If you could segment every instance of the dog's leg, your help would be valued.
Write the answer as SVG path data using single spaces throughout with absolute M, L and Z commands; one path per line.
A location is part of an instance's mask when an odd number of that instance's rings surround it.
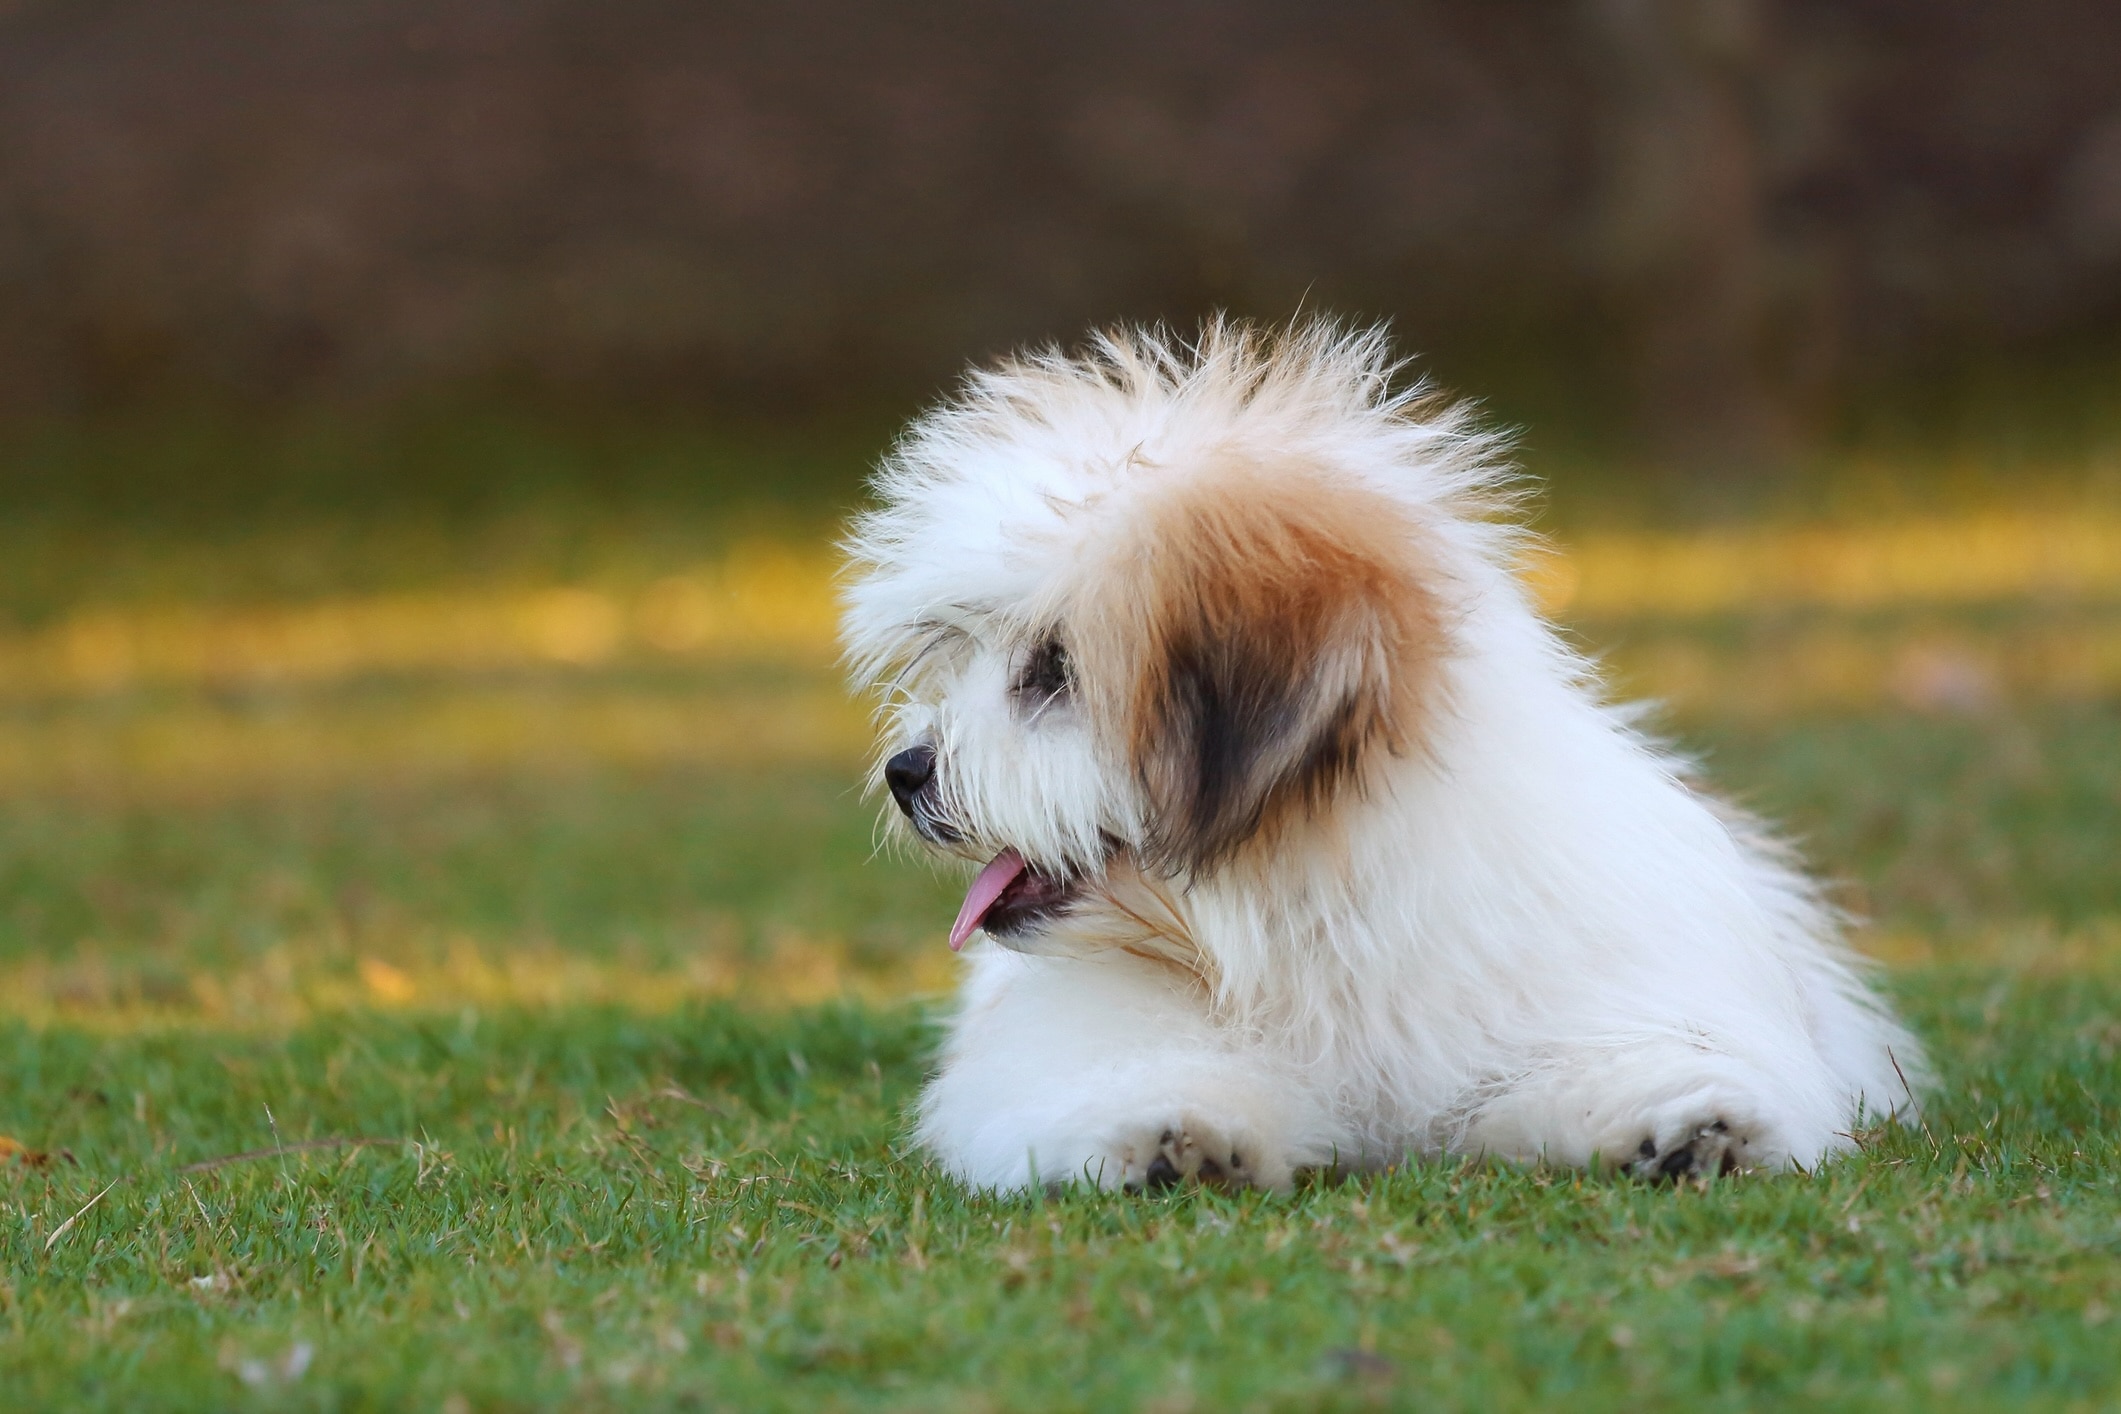
M 946 1167 L 973 1186 L 1004 1190 L 1083 1183 L 1109 1188 L 1150 1189 L 1191 1181 L 1235 1187 L 1285 1188 L 1299 1168 L 1329 1160 L 1335 1148 L 1320 1105 L 1257 1047 L 1247 1047 L 1216 1024 L 1188 985 L 1155 965 L 1118 953 L 1084 959 L 1033 957 L 993 951 L 976 958 L 940 1071 L 923 1097 L 918 1137 Z
M 1500 1158 L 1617 1170 L 1654 1181 L 1705 1178 L 1745 1170 L 1807 1167 L 1846 1142 L 1832 1118 L 1846 1108 L 1814 1067 L 1795 1059 L 1779 1071 L 1757 1066 L 1687 1040 L 1657 1034 L 1632 1045 L 1610 1041 L 1549 1058 L 1488 1096 L 1472 1112 L 1451 1147 Z

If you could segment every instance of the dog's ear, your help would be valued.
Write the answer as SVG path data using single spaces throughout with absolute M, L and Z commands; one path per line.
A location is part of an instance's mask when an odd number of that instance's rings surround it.
M 1378 753 L 1405 751 L 1416 743 L 1444 641 L 1434 589 L 1425 579 L 1421 538 L 1407 511 L 1378 492 L 1304 468 L 1267 468 L 1242 463 L 1178 481 L 1156 494 L 1108 548 L 1084 623 L 1084 684 L 1105 727 L 1122 740 L 1149 809 L 1143 863 L 1168 874 L 1199 873 L 1294 819 L 1314 815 L 1360 779 Z

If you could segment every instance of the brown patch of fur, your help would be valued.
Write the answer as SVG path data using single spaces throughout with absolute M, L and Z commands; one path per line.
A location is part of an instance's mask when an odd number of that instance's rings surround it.
M 1165 967 L 1192 985 L 1203 999 L 1213 998 L 1219 984 L 1219 970 L 1186 925 L 1182 909 L 1162 881 L 1141 871 L 1129 857 L 1114 857 L 1099 891 L 1100 902 L 1116 916 L 1119 940 L 1115 945 L 1133 957 Z M 1142 901 L 1140 908 L 1128 901 L 1130 895 Z
M 1062 925 L 1039 945 L 1042 953 L 1059 945 L 1067 954 L 1084 956 L 1115 950 L 1165 971 L 1196 993 L 1203 1002 L 1213 1002 L 1221 976 L 1214 960 L 1195 939 L 1169 881 L 1143 872 L 1126 852 L 1112 856 L 1102 874 L 1088 881 L 1087 897 L 1065 915 Z
M 1119 944 L 1118 950 L 1141 961 L 1146 962 L 1170 972 L 1204 1000 L 1213 997 L 1214 985 L 1208 973 L 1198 966 L 1164 952 L 1129 944 Z
M 1146 867 L 1172 876 L 1209 868 L 1357 785 L 1378 753 L 1402 753 L 1417 745 L 1448 636 L 1426 571 L 1419 526 L 1388 497 L 1302 464 L 1265 465 L 1233 456 L 1214 468 L 1170 474 L 1097 557 L 1083 604 L 1070 622 L 1085 700 L 1100 726 L 1122 742 L 1152 808 L 1151 831 L 1140 850 Z

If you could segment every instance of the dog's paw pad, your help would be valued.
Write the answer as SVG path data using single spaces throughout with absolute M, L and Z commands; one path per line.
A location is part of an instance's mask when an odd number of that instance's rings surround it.
M 1645 1137 L 1628 1169 L 1634 1176 L 1654 1182 L 1677 1182 L 1721 1176 L 1742 1169 L 1744 1144 L 1724 1120 L 1718 1119 L 1695 1127 L 1676 1141 L 1660 1145 L 1654 1137 Z
M 1160 1130 L 1154 1145 L 1127 1146 L 1124 1188 L 1133 1192 L 1166 1190 L 1190 1182 L 1218 1188 L 1239 1188 L 1251 1185 L 1251 1168 L 1242 1152 L 1206 1125 L 1186 1124 Z

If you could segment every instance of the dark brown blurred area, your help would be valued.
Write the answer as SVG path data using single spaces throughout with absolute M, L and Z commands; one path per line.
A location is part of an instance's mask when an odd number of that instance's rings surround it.
M 872 3 L 844 0 L 752 5 L 645 0 L 0 0 L 0 411 L 65 412 L 203 392 L 239 400 L 393 397 L 433 387 L 527 389 L 541 396 L 799 406 L 930 390 L 966 358 L 1119 318 L 1189 319 L 1215 306 L 1278 318 L 1306 306 L 1394 318 L 1409 345 L 1505 385 L 1569 387 L 1678 462 L 1740 466 L 1787 451 L 1861 390 L 1962 359 L 2045 359 L 2121 345 L 2121 4 L 2108 0 L 1440 0 L 1436 3 Z

